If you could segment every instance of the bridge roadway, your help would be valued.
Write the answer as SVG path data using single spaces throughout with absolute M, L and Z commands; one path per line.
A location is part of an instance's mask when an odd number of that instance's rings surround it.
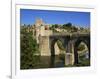
M 83 33 L 79 32 L 75 32 L 73 33 L 54 33 L 51 35 L 49 36 L 89 36 L 91 34 L 89 33 Z
M 89 36 L 90 38 L 90 33 L 80 33 L 77 32 L 73 33 L 54 33 L 48 37 L 85 37 Z

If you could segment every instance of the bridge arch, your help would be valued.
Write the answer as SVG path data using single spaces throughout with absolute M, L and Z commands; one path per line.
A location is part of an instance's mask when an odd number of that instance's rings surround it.
M 60 59 L 61 54 L 61 50 L 57 43 L 59 41 L 62 45 L 64 49 L 64 39 L 62 38 L 57 38 L 53 37 L 55 38 L 51 38 L 50 43 L 51 54 L 51 58 L 50 67 L 55 67 L 55 66 L 58 62 L 61 63 L 65 62 L 64 61 Z M 57 54 L 57 51 L 56 50 L 58 46 L 59 49 L 57 50 L 59 50 Z M 55 46 L 55 45 L 57 45 L 56 49 Z M 57 60 L 57 61 L 56 62 L 56 60 Z M 63 62 L 61 62 L 61 61 L 62 61 Z
M 51 48 L 51 56 L 54 56 L 55 54 L 55 45 L 56 43 L 59 48 L 60 49 L 62 49 L 58 46 L 57 42 L 59 41 L 62 45 L 64 49 L 64 43 L 62 39 L 53 39 L 51 42 L 51 46 L 50 44 Z
M 89 61 L 90 59 L 90 40 L 86 39 L 87 38 L 83 39 L 84 38 L 80 39 L 80 38 L 76 40 L 78 41 L 75 41 L 74 46 L 74 64 L 78 64 L 79 63 L 78 50 L 79 45 L 83 42 L 83 43 L 87 46 L 88 50 L 89 55 L 88 53 L 89 57 Z

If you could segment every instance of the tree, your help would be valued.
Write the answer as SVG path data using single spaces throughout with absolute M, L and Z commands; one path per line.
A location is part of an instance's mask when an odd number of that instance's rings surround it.
M 65 29 L 71 29 L 72 27 L 72 23 L 66 23 L 68 24 L 64 24 L 63 27 Z
M 20 46 L 21 50 L 21 69 L 27 69 L 35 67 L 34 66 L 34 64 L 36 61 L 34 57 L 35 54 L 38 53 L 39 53 L 37 41 L 36 43 L 36 38 L 35 40 L 32 36 L 32 32 L 28 32 L 27 33 L 26 28 L 22 28 L 24 29 L 21 29 L 21 37 L 20 38 L 21 42 Z
M 59 27 L 58 24 L 55 24 L 54 27 L 57 28 Z

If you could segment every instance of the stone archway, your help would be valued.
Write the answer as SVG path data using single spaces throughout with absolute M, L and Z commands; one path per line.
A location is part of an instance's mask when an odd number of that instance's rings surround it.
M 54 47 L 57 42 L 57 45 L 58 45 L 59 49 L 64 49 L 64 45 L 63 42 L 61 41 L 61 39 L 54 39 L 51 44 L 51 55 L 56 55 L 56 52 L 55 52 L 55 47 Z M 59 42 L 61 46 L 59 46 Z M 62 46 L 62 47 L 61 47 Z
M 79 64 L 78 53 L 78 47 L 81 43 L 82 42 L 87 46 L 89 54 L 89 62 L 90 60 L 90 41 L 85 39 L 81 40 L 83 39 L 79 39 L 75 42 L 74 47 L 74 63 L 75 65 Z
M 51 67 L 55 67 L 56 66 L 58 62 L 62 62 L 60 60 L 62 59 L 60 59 L 62 56 L 61 52 L 62 53 L 61 51 L 63 50 L 59 47 L 58 42 L 60 42 L 60 45 L 61 43 L 64 48 L 64 45 L 61 39 L 55 39 L 57 38 L 53 39 L 51 42 L 51 46 L 50 44 L 51 48 Z M 64 57 L 62 58 L 65 58 L 65 55 L 63 55 Z M 64 65 L 64 60 L 63 63 Z M 56 44 L 56 48 L 55 46 Z M 58 49 L 58 53 L 57 51 Z

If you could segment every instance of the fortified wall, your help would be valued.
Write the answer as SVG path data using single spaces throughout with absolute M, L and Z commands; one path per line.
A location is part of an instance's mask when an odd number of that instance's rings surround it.
M 42 20 L 43 19 L 37 19 L 34 26 L 32 27 L 34 27 L 33 32 L 34 35 L 32 36 L 35 36 L 36 40 L 39 45 L 40 55 L 43 56 L 50 56 L 51 55 L 50 51 L 51 53 L 49 42 L 49 36 L 53 34 L 53 31 L 49 29 L 49 25 L 45 24 Z M 59 50 L 56 44 L 55 48 L 58 50 Z

